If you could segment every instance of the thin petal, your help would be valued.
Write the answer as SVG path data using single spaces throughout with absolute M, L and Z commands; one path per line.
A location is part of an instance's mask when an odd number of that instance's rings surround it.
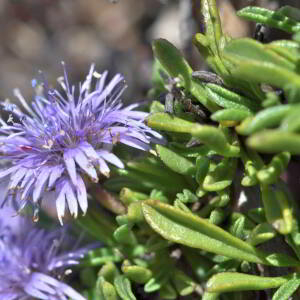
M 18 167 L 16 166 L 9 168 L 1 171 L 0 174 L 0 178 L 2 178 L 10 174 L 18 169 Z
M 124 168 L 124 164 L 123 163 L 117 156 L 112 153 L 108 151 L 102 150 L 98 150 L 97 153 L 104 159 L 110 163 L 120 168 Z
M 97 161 L 99 156 L 98 155 L 97 153 L 91 145 L 87 142 L 83 142 L 79 144 L 80 151 L 81 149 L 89 159 Z
M 70 214 L 76 218 L 78 214 L 78 205 L 77 200 L 74 193 L 72 186 L 68 183 L 66 183 L 66 197 L 70 213 Z
M 60 288 L 64 294 L 71 298 L 73 300 L 86 300 L 86 298 L 85 298 L 72 288 L 69 286 L 63 283 L 60 283 Z
M 76 185 L 76 168 L 75 161 L 73 155 L 75 154 L 73 149 L 68 149 L 70 150 L 65 151 L 63 156 L 66 167 L 67 170 L 73 184 Z
M 87 195 L 86 188 L 84 182 L 80 176 L 78 174 L 77 179 L 77 187 L 76 185 L 77 193 L 77 197 L 80 207 L 84 215 L 87 211 L 88 205 L 87 199 Z
M 60 178 L 64 170 L 62 166 L 56 166 L 52 168 L 51 171 L 49 178 L 48 188 L 51 188 L 54 184 L 58 178 Z
M 39 174 L 37 179 L 35 183 L 35 186 L 33 192 L 33 202 L 37 202 L 41 194 L 41 193 L 44 189 L 47 181 L 49 177 L 49 168 L 45 166 L 44 166 Z
M 61 224 L 62 226 L 63 224 L 62 217 L 64 216 L 65 210 L 65 202 L 66 198 L 65 191 L 65 184 L 64 184 L 59 192 L 58 196 L 56 200 L 56 206 L 58 218 Z
M 120 142 L 127 145 L 135 148 L 138 149 L 145 151 L 149 151 L 151 149 L 149 145 L 142 142 L 133 138 L 127 137 L 122 137 L 121 139 L 120 137 Z
M 99 160 L 100 171 L 104 176 L 109 177 L 110 173 L 110 170 L 108 166 L 105 161 L 101 158 L 99 158 L 98 162 Z
M 90 176 L 93 182 L 98 182 L 98 177 L 95 169 L 91 163 L 81 151 L 77 151 L 75 156 L 75 160 L 76 162 L 80 167 L 83 170 Z
M 27 171 L 25 168 L 19 168 L 16 172 L 15 174 L 11 175 L 11 179 L 9 187 L 9 189 L 13 189 L 16 188 L 19 183 L 24 177 Z

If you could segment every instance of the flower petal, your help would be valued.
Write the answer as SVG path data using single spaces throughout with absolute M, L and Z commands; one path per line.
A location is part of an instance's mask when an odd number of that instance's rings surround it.
M 99 180 L 95 169 L 92 164 L 87 158 L 84 154 L 84 153 L 79 150 L 76 150 L 75 160 L 76 162 L 80 167 L 83 170 L 89 175 L 93 182 L 98 182 L 98 180 Z
M 75 154 L 73 149 L 69 149 L 65 151 L 63 156 L 65 165 L 66 165 L 66 168 L 73 184 L 76 185 L 76 167 L 74 157 Z
M 104 159 L 110 163 L 120 168 L 124 168 L 124 164 L 123 163 L 117 156 L 112 153 L 108 151 L 102 150 L 98 150 L 97 153 Z
M 66 197 L 70 213 L 70 214 L 76 218 L 78 214 L 78 205 L 77 200 L 74 193 L 73 189 L 70 183 L 67 182 L 66 185 Z
M 83 214 L 86 214 L 88 206 L 87 198 L 87 194 L 86 189 L 84 182 L 80 176 L 78 174 L 77 179 L 77 185 L 76 187 L 77 197 L 80 207 L 83 212 Z

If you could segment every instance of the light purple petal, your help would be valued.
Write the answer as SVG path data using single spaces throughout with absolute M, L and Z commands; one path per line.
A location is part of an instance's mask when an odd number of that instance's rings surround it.
M 22 192 L 21 200 L 23 200 L 27 198 L 28 196 L 32 191 L 34 183 L 36 179 L 35 178 L 31 178 L 28 182 L 24 189 L 23 194 Z
M 108 151 L 102 150 L 98 150 L 97 153 L 104 159 L 110 163 L 120 168 L 124 168 L 124 164 L 123 163 L 117 156 L 112 153 Z
M 104 176 L 109 177 L 110 174 L 110 170 L 108 166 L 105 161 L 101 158 L 98 159 L 99 163 L 99 167 L 100 171 Z
M 77 187 L 76 185 L 77 193 L 77 197 L 80 207 L 84 215 L 87 211 L 88 205 L 87 198 L 87 194 L 85 185 L 81 177 L 78 174 L 77 179 Z
M 19 168 L 18 166 L 14 166 L 14 167 L 9 168 L 1 171 L 0 174 L 0 178 L 2 178 L 12 173 L 13 172 L 14 172 Z
M 73 155 L 75 154 L 73 149 L 69 149 L 64 152 L 64 162 L 66 166 L 66 168 L 73 184 L 76 185 L 76 170 L 75 161 Z
M 150 146 L 133 138 L 127 137 L 123 137 L 125 138 L 121 138 L 120 141 L 122 143 L 132 147 L 138 149 L 145 151 L 149 151 L 151 149 Z
M 97 161 L 98 159 L 98 155 L 97 153 L 91 145 L 87 142 L 83 142 L 79 144 L 80 151 L 81 149 L 89 159 Z
M 61 224 L 62 225 L 63 225 L 62 218 L 64 216 L 65 208 L 65 189 L 66 183 L 64 183 L 58 194 L 56 201 L 56 206 L 58 218 Z
M 65 294 L 73 300 L 86 300 L 86 298 L 85 298 L 69 286 L 63 283 L 60 283 L 60 288 L 63 292 Z
M 92 164 L 80 150 L 76 151 L 75 160 L 76 162 L 80 167 L 83 170 L 89 175 L 93 182 L 98 182 L 98 177 L 95 169 Z
M 48 188 L 51 188 L 54 184 L 58 178 L 60 178 L 64 170 L 62 167 L 63 166 L 58 165 L 60 166 L 56 166 L 51 169 L 51 173 L 50 174 Z
M 49 177 L 49 168 L 47 167 L 43 167 L 41 171 L 38 176 L 37 180 L 36 180 L 33 192 L 33 202 L 37 202 L 37 201 L 39 198 L 46 185 L 47 181 Z
M 78 214 L 78 205 L 77 200 L 74 193 L 72 186 L 67 182 L 66 185 L 66 197 L 70 213 L 70 214 L 76 218 Z
M 20 168 L 20 169 L 15 172 L 17 173 L 14 173 L 11 177 L 10 186 L 9 184 L 9 189 L 14 189 L 24 177 L 27 171 L 25 168 Z

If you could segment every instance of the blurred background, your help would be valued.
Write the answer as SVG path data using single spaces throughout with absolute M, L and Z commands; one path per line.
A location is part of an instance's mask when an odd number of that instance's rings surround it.
M 144 98 L 150 85 L 152 56 L 151 47 L 151 41 L 156 38 L 163 37 L 169 40 L 182 50 L 195 68 L 200 68 L 203 62 L 191 45 L 191 39 L 194 33 L 199 30 L 197 23 L 192 21 L 191 0 L 61 0 L 0 0 L 0 67 L 0 99 L 13 99 L 12 90 L 18 86 L 27 100 L 32 97 L 31 79 L 37 76 L 39 70 L 43 70 L 52 85 L 62 73 L 61 60 L 66 62 L 71 80 L 74 83 L 83 79 L 88 70 L 91 63 L 96 63 L 98 72 L 108 69 L 111 75 L 117 72 L 124 73 L 129 87 L 125 95 L 127 101 L 137 101 Z M 273 9 L 282 5 L 288 5 L 300 6 L 300 0 L 285 1 L 249 0 L 218 0 L 224 29 L 233 37 L 239 37 L 253 34 L 253 24 L 245 22 L 235 16 L 236 10 L 249 5 L 258 5 Z

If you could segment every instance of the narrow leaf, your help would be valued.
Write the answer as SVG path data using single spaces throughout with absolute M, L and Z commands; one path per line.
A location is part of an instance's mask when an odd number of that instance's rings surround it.
M 292 295 L 298 288 L 300 284 L 300 279 L 298 278 L 296 279 L 292 279 L 283 284 L 275 293 L 272 298 L 272 300 L 289 300 Z
M 266 263 L 263 257 L 263 253 L 250 245 L 237 238 L 220 228 L 212 224 L 205 220 L 190 213 L 184 212 L 169 205 L 164 204 L 151 200 L 143 202 L 142 207 L 146 220 L 154 230 L 168 240 L 192 247 L 200 249 L 226 256 L 238 259 L 243 259 L 249 261 L 261 263 Z
M 136 300 L 136 298 L 133 293 L 131 289 L 131 285 L 129 279 L 127 279 L 124 275 L 120 275 L 115 278 L 114 283 L 116 289 L 119 296 L 124 300 Z
M 208 281 L 206 287 L 208 292 L 229 292 L 233 291 L 254 290 L 262 290 L 271 288 L 275 288 L 287 282 L 289 280 L 285 277 L 264 277 L 252 275 L 245 274 L 236 272 L 224 272 L 215 275 Z
M 248 20 L 267 25 L 271 27 L 277 28 L 287 32 L 290 33 L 295 33 L 299 31 L 300 29 L 300 23 L 279 12 L 269 10 L 264 8 L 252 6 L 250 6 L 243 9 L 238 12 L 238 16 L 242 17 Z
M 165 165 L 169 167 L 173 171 L 183 175 L 192 175 L 195 173 L 196 169 L 195 165 L 189 160 L 179 155 L 175 152 L 161 145 L 156 145 L 156 150 L 160 158 L 161 158 Z

